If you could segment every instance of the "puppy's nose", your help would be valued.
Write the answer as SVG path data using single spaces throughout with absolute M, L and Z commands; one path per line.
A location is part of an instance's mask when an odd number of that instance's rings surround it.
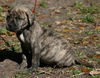
M 8 27 L 11 28 L 14 26 L 12 24 L 8 24 Z
M 7 25 L 10 27 L 13 25 L 9 24 Z

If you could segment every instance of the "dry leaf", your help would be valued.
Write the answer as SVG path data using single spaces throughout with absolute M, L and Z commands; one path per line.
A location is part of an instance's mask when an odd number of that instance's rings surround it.
M 100 29 L 100 25 L 96 26 L 95 30 L 96 29 Z
M 65 30 L 67 29 L 61 31 L 64 32 L 75 32 L 79 33 L 81 31 L 70 29 Z
M 2 38 L 6 38 L 8 36 L 6 35 L 0 35 Z
M 58 25 L 62 25 L 67 23 L 67 21 L 65 20 L 61 21 L 56 21 L 54 22 Z
M 56 9 L 55 12 L 56 14 L 60 14 L 62 12 L 58 9 Z
M 46 16 L 48 15 L 41 14 L 37 17 L 41 19 L 48 17 Z
M 56 24 L 59 25 L 71 24 L 73 22 L 68 20 L 67 20 L 64 20 L 60 21 L 55 21 Z
M 2 5 L 1 7 L 5 9 L 8 9 L 10 7 L 7 5 Z
M 84 27 L 80 27 L 81 30 L 84 30 L 86 28 Z
M 95 54 L 97 55 L 94 55 L 95 58 L 100 58 L 100 54 Z
M 16 33 L 14 32 L 12 32 L 12 35 L 16 35 Z
M 4 22 L 4 20 L 2 19 L 0 19 L 0 24 L 3 24 Z
M 85 68 L 81 68 L 81 71 L 85 73 L 89 73 L 91 71 L 89 69 Z
M 100 54 L 94 54 L 96 55 L 90 54 L 86 55 L 90 58 L 93 58 L 94 57 L 99 59 L 100 58 Z
M 100 69 L 97 69 L 92 71 L 89 73 L 92 75 L 99 75 L 100 73 Z
M 72 29 L 62 29 L 64 30 L 58 29 L 54 29 L 58 32 L 65 32 L 63 33 L 70 32 L 75 32 L 79 33 L 80 31 Z

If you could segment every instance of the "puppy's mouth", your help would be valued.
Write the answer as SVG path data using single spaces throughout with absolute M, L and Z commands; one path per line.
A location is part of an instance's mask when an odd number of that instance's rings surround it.
M 5 28 L 9 31 L 13 32 L 17 32 L 19 30 L 16 28 L 12 28 L 8 26 Z
M 14 25 L 16 26 L 7 25 L 6 29 L 12 32 L 17 32 L 15 33 L 20 32 L 21 32 L 27 28 L 28 27 L 28 23 L 24 23 L 24 24 L 18 26 Z

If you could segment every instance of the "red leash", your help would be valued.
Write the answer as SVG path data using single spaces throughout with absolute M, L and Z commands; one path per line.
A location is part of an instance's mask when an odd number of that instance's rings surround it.
M 37 0 L 34 0 L 34 7 L 32 11 L 35 15 L 35 13 L 37 4 Z

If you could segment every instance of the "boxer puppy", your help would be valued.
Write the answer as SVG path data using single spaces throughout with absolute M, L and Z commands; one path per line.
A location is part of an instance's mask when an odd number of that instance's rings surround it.
M 73 50 L 73 49 L 68 41 L 63 38 L 59 36 L 59 34 L 52 31 L 51 30 L 44 27 L 38 24 L 38 22 L 34 20 L 34 15 L 31 11 L 31 10 L 26 7 L 22 5 L 18 6 L 16 6 L 8 11 L 7 18 L 6 16 L 7 24 L 7 30 L 14 32 L 16 32 L 18 38 L 21 44 L 22 51 L 25 56 L 26 56 L 27 62 L 27 67 L 31 72 L 36 71 L 36 70 L 40 63 L 40 61 L 46 64 L 54 64 L 54 65 L 62 67 L 63 66 L 70 66 L 76 63 L 83 64 L 87 66 L 91 66 L 90 64 L 86 64 L 82 62 L 81 63 L 75 54 Z

